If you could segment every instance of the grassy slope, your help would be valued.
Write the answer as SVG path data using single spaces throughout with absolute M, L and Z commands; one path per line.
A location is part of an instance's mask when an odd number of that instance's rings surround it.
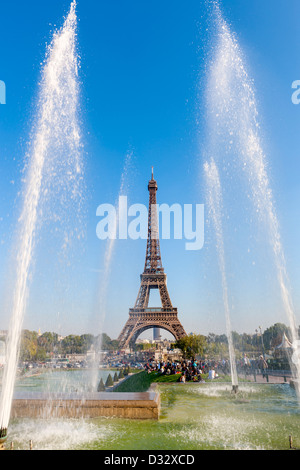
M 181 374 L 171 375 L 161 375 L 156 372 L 152 372 L 148 374 L 146 371 L 142 371 L 129 377 L 129 378 L 116 387 L 114 391 L 117 392 L 142 392 L 147 391 L 152 383 L 159 382 L 170 383 L 179 381 Z
M 126 380 L 121 383 L 115 388 L 114 392 L 143 392 L 147 391 L 152 383 L 175 383 L 179 381 L 181 374 L 166 375 L 162 375 L 156 372 L 152 372 L 148 374 L 146 371 L 143 371 L 130 376 L 130 377 Z M 222 376 L 214 380 L 217 382 L 230 382 L 231 380 L 230 376 Z M 211 382 L 211 380 L 208 380 L 208 374 L 203 374 L 202 377 L 206 382 Z M 192 383 L 191 381 L 187 383 Z

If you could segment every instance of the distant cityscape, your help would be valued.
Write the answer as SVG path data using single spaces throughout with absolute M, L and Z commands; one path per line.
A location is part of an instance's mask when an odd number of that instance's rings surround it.
M 64 336 L 47 332 L 23 330 L 20 348 L 20 364 L 26 364 L 41 365 L 56 368 L 71 368 L 89 367 L 93 364 L 100 368 L 115 367 L 122 367 L 128 364 L 135 368 L 142 368 L 144 362 L 151 358 L 157 361 L 164 360 L 178 360 L 189 351 L 184 349 L 180 341 L 164 339 L 137 339 L 136 343 L 130 348 L 120 348 L 117 340 L 111 339 L 106 333 L 96 336 L 89 334 Z M 241 359 L 245 354 L 253 358 L 263 355 L 270 360 L 281 358 L 287 367 L 286 355 L 291 349 L 291 335 L 288 327 L 280 322 L 263 331 L 259 327 L 254 334 L 240 334 L 232 332 L 237 361 Z M 193 355 L 212 358 L 219 360 L 224 358 L 228 359 L 228 343 L 226 334 L 217 335 L 211 332 L 207 336 L 190 333 L 187 338 L 197 339 L 196 346 L 193 351 Z M 5 364 L 6 346 L 8 330 L 0 330 L 0 368 Z

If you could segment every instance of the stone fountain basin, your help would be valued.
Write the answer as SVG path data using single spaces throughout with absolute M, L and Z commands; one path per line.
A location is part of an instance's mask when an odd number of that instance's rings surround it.
M 12 404 L 11 418 L 39 418 L 56 417 L 79 418 L 116 417 L 134 419 L 158 419 L 160 408 L 160 396 L 158 392 L 154 391 L 139 393 L 104 392 L 88 393 L 53 393 L 27 392 L 15 392 Z

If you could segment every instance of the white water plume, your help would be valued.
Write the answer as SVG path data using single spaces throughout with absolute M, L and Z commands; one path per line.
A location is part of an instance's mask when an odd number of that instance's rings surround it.
M 92 421 L 81 419 L 66 419 L 53 417 L 49 418 L 46 417 L 42 419 L 34 419 L 20 420 L 12 424 L 11 430 L 11 437 L 14 442 L 16 450 L 29 450 L 28 435 L 32 441 L 34 450 L 66 450 L 87 449 L 94 441 L 105 445 L 106 441 L 116 434 L 116 430 L 112 428 L 110 423 L 101 424 Z
M 79 99 L 78 76 L 78 57 L 76 51 L 76 29 L 77 25 L 76 10 L 76 2 L 73 1 L 62 28 L 54 33 L 53 39 L 48 49 L 46 59 L 43 67 L 36 113 L 28 150 L 24 187 L 22 194 L 22 206 L 21 213 L 18 223 L 18 229 L 16 245 L 16 270 L 12 300 L 12 308 L 11 321 L 8 335 L 6 364 L 4 372 L 0 405 L 0 430 L 8 427 L 19 354 L 20 339 L 28 293 L 28 287 L 38 229 L 42 226 L 44 217 L 48 218 L 49 202 L 54 196 L 58 201 L 58 205 L 65 210 L 72 203 L 80 203 L 80 187 L 82 180 L 82 165 L 80 147 L 80 134 L 78 122 L 78 104 Z
M 268 240 L 273 254 L 277 277 L 284 309 L 288 319 L 294 346 L 296 351 L 298 336 L 295 317 L 290 293 L 290 289 L 285 260 L 273 195 L 269 179 L 266 156 L 264 152 L 261 140 L 261 132 L 258 120 L 258 109 L 253 82 L 247 70 L 246 62 L 236 37 L 222 16 L 218 2 L 213 2 L 215 20 L 214 24 L 217 34 L 217 39 L 209 69 L 206 93 L 207 118 L 210 131 L 210 151 L 216 159 L 217 163 L 226 168 L 233 167 L 234 161 L 246 182 L 245 189 L 249 186 L 252 194 L 251 199 L 260 224 L 264 224 L 266 236 Z M 297 379 L 300 377 L 300 364 L 299 355 L 296 354 L 295 366 Z
M 119 198 L 127 193 L 128 176 L 128 172 L 132 162 L 133 152 L 129 150 L 126 155 L 123 170 L 121 177 L 120 187 L 117 200 L 115 206 L 117 207 L 116 214 L 114 221 L 114 225 L 112 229 L 114 236 L 109 238 L 106 243 L 103 264 L 103 274 L 101 277 L 101 282 L 98 297 L 97 310 L 100 311 L 100 321 L 99 325 L 100 333 L 96 353 L 92 383 L 94 388 L 96 387 L 97 370 L 98 366 L 101 361 L 102 339 L 103 327 L 106 316 L 106 309 L 107 293 L 111 269 L 111 263 L 115 247 L 115 243 L 117 238 L 117 233 L 119 225 L 119 215 L 120 211 L 119 204 Z
M 228 289 L 226 271 L 223 231 L 222 216 L 222 191 L 218 169 L 213 159 L 212 159 L 210 163 L 206 162 L 204 166 L 206 181 L 206 195 L 209 212 L 213 223 L 215 234 L 219 265 L 222 283 L 223 302 L 225 313 L 226 327 L 228 342 L 230 361 L 232 385 L 237 386 L 238 382 L 236 363 L 232 334 L 229 302 L 228 295 Z

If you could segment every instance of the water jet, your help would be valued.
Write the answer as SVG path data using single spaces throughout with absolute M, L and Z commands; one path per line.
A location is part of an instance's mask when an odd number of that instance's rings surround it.
M 219 201 L 222 202 L 224 197 L 229 209 L 226 222 L 234 219 L 235 215 L 236 192 L 230 192 L 234 182 L 235 191 L 238 190 L 239 198 L 237 205 L 241 207 L 241 198 L 245 196 L 245 204 L 250 204 L 246 218 L 251 217 L 263 234 L 264 242 L 267 244 L 275 271 L 275 277 L 283 308 L 289 322 L 294 353 L 290 362 L 295 388 L 300 401 L 300 363 L 298 330 L 291 293 L 291 289 L 281 237 L 279 221 L 269 175 L 267 156 L 263 145 L 255 87 L 248 71 L 248 65 L 236 36 L 222 15 L 219 1 L 213 1 L 215 30 L 217 31 L 217 42 L 212 48 L 212 56 L 208 70 L 205 98 L 206 102 L 208 135 L 207 154 L 209 158 L 205 165 L 206 176 L 209 180 L 209 196 L 211 203 L 211 217 L 215 226 L 222 278 L 225 311 L 228 310 L 228 304 L 224 254 L 229 253 L 232 257 L 231 240 L 225 241 L 223 236 L 228 225 L 223 227 L 221 217 L 222 213 L 219 209 Z M 231 235 L 238 229 L 231 226 Z
M 35 254 L 35 246 L 38 239 L 37 234 L 47 217 L 46 212 L 54 212 L 54 221 L 63 220 L 65 226 L 70 210 L 70 204 L 75 203 L 78 212 L 81 197 L 82 171 L 81 141 L 78 120 L 79 94 L 78 75 L 78 61 L 76 49 L 76 1 L 72 0 L 69 13 L 61 29 L 56 32 L 48 49 L 45 62 L 42 69 L 37 106 L 27 151 L 24 184 L 21 193 L 21 214 L 19 220 L 13 257 L 15 273 L 14 291 L 11 296 L 11 319 L 8 332 L 6 365 L 4 369 L 0 399 L 0 429 L 5 430 L 9 424 L 14 388 L 18 365 L 22 327 L 26 309 L 32 267 Z M 63 215 L 58 211 L 64 211 Z
M 221 277 L 223 297 L 223 303 L 225 315 L 230 361 L 231 377 L 233 389 L 238 389 L 238 377 L 236 367 L 236 360 L 233 342 L 232 333 L 228 289 L 225 258 L 225 253 L 222 216 L 223 210 L 223 198 L 220 178 L 218 168 L 213 158 L 212 158 L 210 162 L 205 162 L 204 167 L 207 188 L 206 193 L 207 203 L 215 232 L 219 264 L 219 268 L 221 273 Z

